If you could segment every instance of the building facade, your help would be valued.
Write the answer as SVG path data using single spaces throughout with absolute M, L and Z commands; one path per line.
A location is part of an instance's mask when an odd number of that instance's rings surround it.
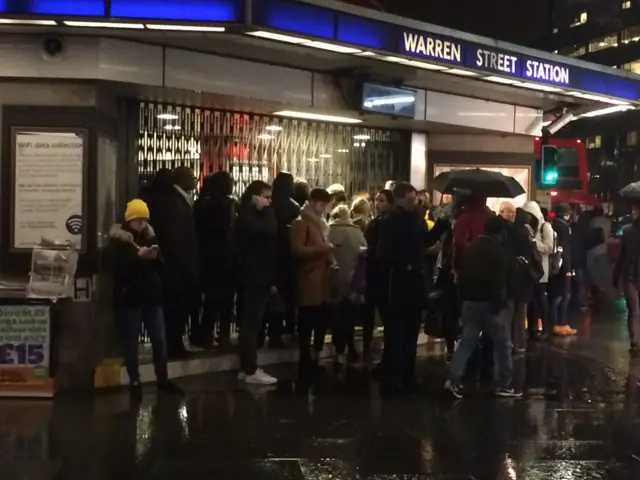
M 555 0 L 552 9 L 551 33 L 536 46 L 556 53 L 640 74 L 640 0 Z M 640 180 L 640 112 L 633 111 L 573 122 L 559 133 L 561 136 L 582 138 L 589 152 L 590 187 L 592 192 L 605 200 L 613 198 L 616 191 L 627 183 Z

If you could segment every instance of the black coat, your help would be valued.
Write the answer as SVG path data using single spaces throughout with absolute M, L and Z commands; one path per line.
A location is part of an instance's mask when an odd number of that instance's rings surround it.
M 380 231 L 377 249 L 378 274 L 381 282 L 385 287 L 385 297 L 382 301 L 387 303 L 391 308 L 416 308 L 423 309 L 426 305 L 426 287 L 423 269 L 424 265 L 423 254 L 427 244 L 428 229 L 423 217 L 416 211 L 411 211 L 395 206 L 382 223 Z
M 365 236 L 367 243 L 366 272 L 366 296 L 368 300 L 379 304 L 383 299 L 386 286 L 381 275 L 377 254 L 379 245 L 380 235 L 385 216 L 377 216 L 369 222 L 365 230 Z
M 162 297 L 161 266 L 160 260 L 146 260 L 139 257 L 138 252 L 138 247 L 150 247 L 157 244 L 157 240 L 151 226 L 141 233 L 130 229 L 125 225 L 114 225 L 111 230 L 110 235 L 109 254 L 114 282 L 114 300 L 116 307 L 121 308 L 161 304 Z
M 239 253 L 239 278 L 241 286 L 275 286 L 277 277 L 278 226 L 274 210 L 270 206 L 259 212 L 253 205 L 240 205 L 236 226 L 236 236 Z
M 548 292 L 550 297 L 556 297 L 564 294 L 565 292 L 567 274 L 573 272 L 571 234 L 571 227 L 567 222 L 561 219 L 555 219 L 552 225 L 556 235 L 556 246 L 562 248 L 562 264 L 559 273 L 549 278 L 548 287 Z
M 150 220 L 155 230 L 164 261 L 163 282 L 165 288 L 173 290 L 189 289 L 199 285 L 200 275 L 199 247 L 196 230 L 193 208 L 180 192 L 174 186 L 164 189 L 153 197 L 152 203 L 149 204 L 151 216 Z
M 457 280 L 460 297 L 462 301 L 491 302 L 498 308 L 504 305 L 509 295 L 509 285 L 513 280 L 513 276 L 511 255 L 503 240 L 498 238 L 482 235 L 462 250 L 459 268 L 457 272 Z
M 290 229 L 292 223 L 300 214 L 300 205 L 292 198 L 294 194 L 294 179 L 292 175 L 286 172 L 279 172 L 273 182 L 273 191 L 272 208 L 274 212 L 277 223 L 278 230 L 277 239 L 277 274 L 276 283 L 280 291 L 287 291 L 292 293 L 295 287 L 295 265 L 293 260 L 290 239 L 291 238 Z
M 628 281 L 635 282 L 640 282 L 640 221 L 634 221 L 632 225 L 628 226 L 624 229 L 621 242 L 620 253 L 614 271 L 614 281 L 622 280 L 624 282 Z
M 509 255 L 510 268 L 513 270 L 513 278 L 508 286 L 507 297 L 520 302 L 527 302 L 532 300 L 534 287 L 537 282 L 525 267 L 517 268 L 516 263 L 518 258 L 523 259 L 523 266 L 525 263 L 531 265 L 535 262 L 534 255 L 534 250 L 533 235 L 526 225 L 520 222 L 520 220 L 508 225 L 505 231 L 505 241 L 504 243 Z
M 237 248 L 234 236 L 234 226 L 236 219 L 236 201 L 229 196 L 201 198 L 194 203 L 194 214 L 198 239 L 201 275 L 204 286 L 223 290 L 232 289 L 237 267 Z

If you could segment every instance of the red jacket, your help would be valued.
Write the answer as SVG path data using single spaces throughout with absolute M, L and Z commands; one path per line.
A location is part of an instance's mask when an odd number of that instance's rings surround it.
M 486 206 L 485 200 L 475 199 L 467 202 L 463 208 L 461 214 L 454 224 L 453 231 L 453 262 L 454 270 L 458 270 L 457 262 L 461 257 L 462 252 L 464 248 L 478 237 L 484 233 L 485 221 L 495 214 Z

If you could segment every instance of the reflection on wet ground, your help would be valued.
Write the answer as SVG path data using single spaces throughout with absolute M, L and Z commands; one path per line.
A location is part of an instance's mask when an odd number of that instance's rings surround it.
M 189 378 L 180 383 L 189 392 L 186 398 L 157 397 L 151 388 L 140 406 L 130 405 L 126 393 L 103 394 L 95 398 L 61 397 L 52 402 L 0 401 L 0 476 L 3 480 L 194 479 L 262 479 L 365 480 L 462 479 L 493 480 L 512 479 L 549 480 L 640 479 L 640 439 L 638 415 L 640 396 L 640 361 L 629 361 L 622 320 L 611 314 L 609 320 L 583 319 L 580 338 L 559 340 L 532 348 L 527 357 L 516 361 L 516 379 L 526 392 L 523 399 L 495 400 L 479 389 L 470 398 L 455 402 L 441 391 L 444 375 L 444 358 L 423 351 L 420 362 L 421 391 L 412 396 L 383 397 L 364 368 L 337 373 L 328 364 L 312 382 L 297 382 L 293 365 L 268 370 L 283 379 L 277 388 L 239 388 L 232 373 Z

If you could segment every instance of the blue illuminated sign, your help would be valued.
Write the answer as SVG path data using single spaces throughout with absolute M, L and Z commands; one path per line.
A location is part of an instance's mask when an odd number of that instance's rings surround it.
M 105 16 L 105 0 L 0 0 L 0 12 L 4 13 L 20 15 L 63 15 L 86 16 Z
M 199 21 L 226 22 L 242 21 L 242 2 L 235 0 L 111 0 L 111 16 L 121 18 L 159 19 L 168 20 Z
M 336 27 L 335 11 L 330 10 L 312 5 L 282 0 L 259 0 L 253 2 L 252 23 L 277 29 L 329 39 L 335 39 Z
M 463 60 L 462 51 L 463 47 L 461 42 L 444 37 L 431 34 L 424 34 L 408 31 L 403 31 L 400 40 L 400 45 L 399 52 L 403 54 L 450 63 L 461 64 Z

